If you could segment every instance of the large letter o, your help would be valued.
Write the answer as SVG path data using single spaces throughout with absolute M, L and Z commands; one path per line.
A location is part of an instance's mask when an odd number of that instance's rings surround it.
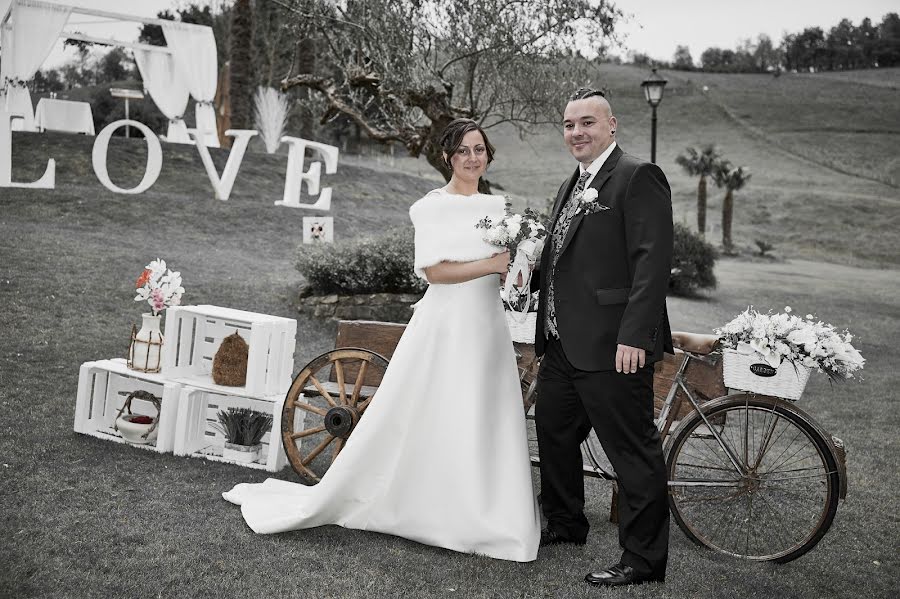
M 162 154 L 159 139 L 147 126 L 140 122 L 128 119 L 123 119 L 111 123 L 104 128 L 97 137 L 93 146 L 92 157 L 93 168 L 96 175 L 101 184 L 112 192 L 126 194 L 139 194 L 150 188 L 156 181 L 161 171 L 162 161 Z M 108 144 L 113 132 L 120 127 L 130 125 L 141 131 L 147 144 L 148 154 L 144 177 L 138 186 L 130 189 L 121 188 L 112 183 L 108 173 L 107 162 Z

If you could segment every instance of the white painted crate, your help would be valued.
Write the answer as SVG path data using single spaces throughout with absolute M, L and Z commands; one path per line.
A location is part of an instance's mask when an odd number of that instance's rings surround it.
M 208 305 L 171 307 L 166 310 L 165 335 L 162 360 L 162 374 L 188 385 L 222 393 L 259 398 L 286 393 L 291 383 L 297 322 L 291 319 Z M 249 344 L 247 378 L 245 387 L 217 386 L 211 376 L 213 359 L 224 338 L 236 332 Z
M 186 386 L 181 390 L 174 454 L 184 456 L 201 457 L 206 459 L 276 472 L 284 467 L 287 462 L 280 437 L 281 423 L 281 415 L 284 399 L 283 395 L 255 398 L 229 394 L 224 394 L 201 388 Z M 244 463 L 228 460 L 222 457 L 225 439 L 223 433 L 212 424 L 218 423 L 217 412 L 231 407 L 238 408 L 248 408 L 273 415 L 272 430 L 263 437 L 261 454 L 256 462 Z
M 132 445 L 160 452 L 172 452 L 174 447 L 177 414 L 182 386 L 157 374 L 137 372 L 127 368 L 124 358 L 83 363 L 80 369 L 75 413 L 74 428 L 76 432 L 115 442 L 126 443 L 119 433 L 113 428 L 118 411 L 124 405 L 127 395 L 136 390 L 144 390 L 162 398 L 158 425 L 159 431 L 156 440 L 144 445 Z M 131 403 L 132 413 L 156 416 L 156 408 L 152 403 L 134 398 Z

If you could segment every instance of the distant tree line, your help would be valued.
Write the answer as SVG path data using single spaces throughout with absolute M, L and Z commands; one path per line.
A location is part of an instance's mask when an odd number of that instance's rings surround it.
M 900 66 L 900 14 L 892 12 L 885 15 L 879 24 L 875 24 L 867 17 L 856 26 L 848 19 L 844 19 L 826 32 L 820 27 L 809 27 L 798 33 L 785 34 L 777 46 L 770 37 L 764 34 L 759 35 L 755 41 L 745 40 L 734 49 L 711 47 L 704 50 L 700 56 L 698 68 L 687 46 L 677 46 L 672 63 L 660 65 L 679 70 L 699 70 L 711 72 L 734 72 L 738 73 L 792 71 L 830 71 Z M 635 55 L 636 60 L 649 61 L 645 55 Z

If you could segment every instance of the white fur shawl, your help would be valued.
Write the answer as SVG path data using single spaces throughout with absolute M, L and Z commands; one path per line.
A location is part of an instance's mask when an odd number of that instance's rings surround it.
M 424 268 L 437 264 L 443 261 L 464 262 L 486 258 L 498 252 L 499 248 L 482 240 L 484 230 L 475 228 L 476 223 L 488 215 L 495 222 L 504 216 L 505 201 L 504 196 L 480 194 L 469 196 L 454 195 L 439 189 L 430 192 L 411 206 L 409 212 L 415 231 L 415 256 L 414 273 L 425 280 Z

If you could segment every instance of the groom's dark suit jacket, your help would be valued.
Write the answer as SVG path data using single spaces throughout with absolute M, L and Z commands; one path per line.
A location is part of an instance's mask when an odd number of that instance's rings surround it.
M 563 242 L 555 271 L 556 320 L 561 344 L 569 362 L 581 371 L 614 370 L 617 343 L 645 349 L 648 364 L 662 359 L 665 351 L 672 353 L 671 334 L 665 303 L 671 268 L 673 245 L 673 229 L 670 188 L 663 172 L 656 165 L 624 153 L 617 145 L 588 187 L 599 190 L 597 201 L 610 208 L 585 215 L 581 211 L 574 216 Z M 544 326 L 548 279 L 553 251 L 548 237 L 539 267 L 540 303 L 537 318 L 535 349 L 538 356 L 543 355 L 545 347 Z M 580 174 L 577 168 L 558 191 L 551 219 L 551 231 Z

